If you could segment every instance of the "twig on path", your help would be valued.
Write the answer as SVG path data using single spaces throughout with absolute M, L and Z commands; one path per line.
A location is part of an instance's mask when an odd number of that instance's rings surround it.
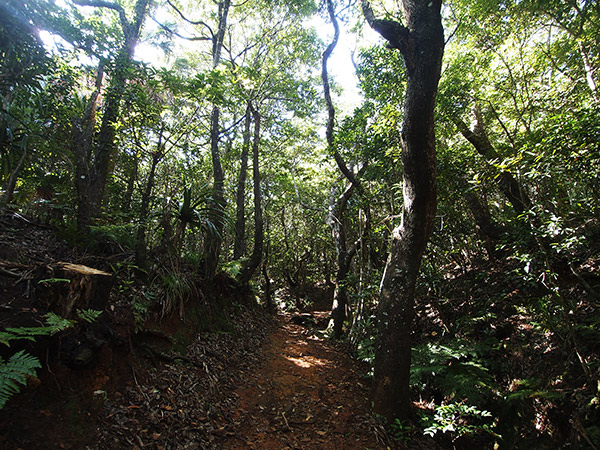
M 292 431 L 292 430 L 287 419 L 285 415 L 285 412 L 282 412 L 281 414 L 283 418 L 288 429 L 288 431 Z

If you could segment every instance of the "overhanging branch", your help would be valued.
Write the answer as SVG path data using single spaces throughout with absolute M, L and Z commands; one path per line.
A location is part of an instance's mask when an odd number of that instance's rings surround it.
M 105 8 L 111 9 L 117 11 L 124 31 L 129 25 L 124 9 L 118 4 L 111 2 L 103 0 L 73 0 L 73 4 L 74 3 L 81 6 L 87 6 Z

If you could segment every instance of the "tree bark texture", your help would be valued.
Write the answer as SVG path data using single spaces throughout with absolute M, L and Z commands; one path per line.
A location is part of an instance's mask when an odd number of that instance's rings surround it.
M 390 421 L 408 418 L 410 411 L 410 391 L 411 335 L 414 313 L 414 291 L 423 253 L 432 230 L 436 211 L 436 171 L 434 117 L 434 108 L 441 68 L 444 45 L 444 37 L 441 22 L 441 0 L 405 0 L 401 1 L 406 27 L 396 21 L 376 19 L 368 1 L 362 0 L 363 12 L 370 26 L 388 41 L 390 47 L 401 51 L 405 64 L 407 77 L 402 134 L 403 190 L 403 207 L 401 223 L 393 232 L 390 252 L 381 285 L 377 316 L 378 318 L 372 391 L 374 410 Z
M 347 288 L 345 282 L 347 276 L 350 270 L 352 259 L 356 252 L 356 250 L 349 252 L 347 246 L 345 216 L 347 209 L 347 203 L 354 190 L 354 184 L 348 183 L 347 187 L 341 195 L 335 200 L 335 192 L 332 192 L 332 199 L 329 212 L 328 222 L 331 229 L 333 239 L 335 244 L 337 261 L 337 269 L 335 281 L 331 315 L 333 325 L 332 329 L 334 338 L 338 339 L 342 336 L 343 325 L 347 318 L 348 300 Z

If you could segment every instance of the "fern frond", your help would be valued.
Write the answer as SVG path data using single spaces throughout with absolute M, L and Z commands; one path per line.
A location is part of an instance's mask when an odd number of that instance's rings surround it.
M 22 350 L 9 357 L 11 358 L 6 362 L 0 357 L 0 410 L 4 407 L 7 401 L 14 395 L 20 392 L 21 385 L 26 385 L 26 375 L 35 376 L 37 368 L 41 368 L 40 360 Z
M 77 315 L 79 319 L 85 321 L 89 323 L 93 323 L 94 322 L 99 318 L 102 313 L 102 311 L 91 309 L 86 309 L 82 310 L 78 309 L 77 311 Z

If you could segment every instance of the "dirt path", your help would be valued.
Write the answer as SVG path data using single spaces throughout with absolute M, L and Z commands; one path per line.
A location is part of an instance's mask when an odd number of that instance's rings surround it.
M 280 316 L 281 327 L 268 336 L 264 345 L 262 363 L 254 372 L 248 373 L 244 383 L 234 392 L 239 398 L 238 407 L 233 416 L 233 431 L 223 445 L 226 449 L 383 449 L 388 448 L 377 440 L 377 425 L 369 414 L 368 382 L 364 377 L 364 372 L 349 356 L 335 348 L 333 343 L 317 338 L 306 328 L 289 322 L 289 317 Z

